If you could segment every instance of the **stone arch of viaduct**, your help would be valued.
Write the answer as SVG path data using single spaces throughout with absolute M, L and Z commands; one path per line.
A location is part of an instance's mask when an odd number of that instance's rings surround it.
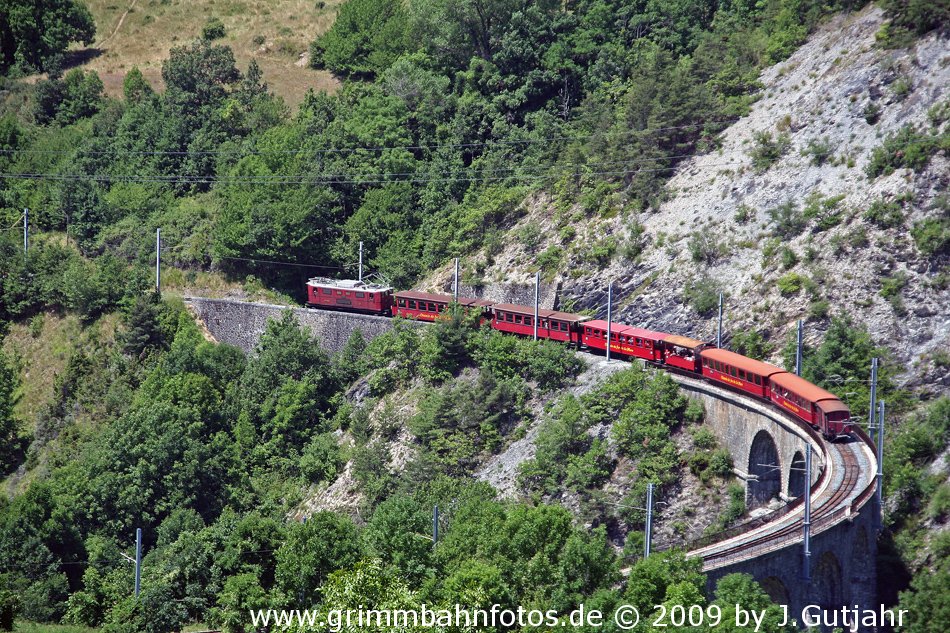
M 672 374 L 689 397 L 700 400 L 704 405 L 707 423 L 722 445 L 730 451 L 739 477 L 746 481 L 747 505 L 752 508 L 763 506 L 777 496 L 785 500 L 799 496 L 805 489 L 804 456 L 806 444 L 812 444 L 812 484 L 819 478 L 826 456 L 820 444 L 795 424 L 765 404 L 693 378 Z M 726 574 L 736 572 L 749 573 L 759 581 L 776 601 L 788 605 L 792 613 L 799 613 L 805 605 L 816 604 L 831 608 L 856 605 L 870 609 L 875 601 L 876 570 L 875 503 L 869 502 L 868 510 L 812 537 L 811 582 L 804 582 L 801 542 L 706 572 L 710 585 Z M 391 320 L 386 318 L 216 299 L 191 298 L 187 300 L 188 307 L 216 340 L 237 346 L 248 352 L 254 349 L 269 319 L 278 318 L 287 310 L 292 310 L 300 323 L 310 329 L 328 351 L 339 351 L 354 330 L 360 330 L 367 340 L 391 329 Z

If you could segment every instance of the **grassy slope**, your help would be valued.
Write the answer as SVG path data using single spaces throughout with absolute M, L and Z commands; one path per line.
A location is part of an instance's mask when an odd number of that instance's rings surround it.
M 171 47 L 181 45 L 199 36 L 203 26 L 210 17 L 217 17 L 225 24 L 227 35 L 220 41 L 233 49 L 240 69 L 245 70 L 251 58 L 256 59 L 272 89 L 292 105 L 298 104 L 308 89 L 333 91 L 340 85 L 330 73 L 311 69 L 299 64 L 300 55 L 306 51 L 310 42 L 332 24 L 339 0 L 328 0 L 323 8 L 317 8 L 321 3 L 310 0 L 84 0 L 96 19 L 97 28 L 96 42 L 88 49 L 76 51 L 77 58 L 84 60 L 82 67 L 97 71 L 105 84 L 107 93 L 114 95 L 121 93 L 124 76 L 133 66 L 138 66 L 154 86 L 161 86 L 161 65 Z M 263 46 L 253 43 L 257 35 L 266 38 Z

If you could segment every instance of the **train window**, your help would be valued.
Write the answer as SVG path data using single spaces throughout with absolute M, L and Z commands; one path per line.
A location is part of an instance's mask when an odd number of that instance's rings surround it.
M 409 300 L 408 304 L 408 308 L 413 310 L 417 309 L 417 305 L 415 300 Z
M 369 293 L 368 297 L 371 299 L 375 298 L 373 293 Z
M 505 320 L 510 323 L 511 322 L 513 322 L 514 318 L 514 316 L 510 313 L 506 313 L 505 316 Z
M 635 339 L 635 344 L 642 347 L 643 345 L 643 341 L 641 338 L 637 337 Z
M 337 290 L 336 293 L 337 296 L 343 296 L 343 291 L 339 290 Z
M 730 365 L 729 370 L 730 376 L 737 377 L 737 371 L 735 367 L 731 367 Z
M 332 295 L 332 290 L 328 288 L 325 288 L 321 289 L 323 294 Z
M 738 372 L 738 376 L 741 380 L 745 381 L 746 379 L 746 374 L 745 370 L 739 369 Z
M 524 325 L 529 326 L 531 326 L 533 323 L 532 317 L 525 316 L 524 319 Z
M 354 295 L 358 298 L 365 298 L 365 293 L 357 291 Z
M 522 323 L 522 316 L 520 315 L 516 315 L 514 316 L 515 322 L 514 320 L 515 324 L 517 324 L 521 325 Z
M 753 375 L 753 378 L 754 382 L 757 386 L 761 386 L 762 383 L 761 378 L 759 375 Z

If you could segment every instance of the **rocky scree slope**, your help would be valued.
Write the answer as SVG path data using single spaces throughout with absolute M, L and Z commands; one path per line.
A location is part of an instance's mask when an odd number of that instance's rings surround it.
M 911 234 L 916 222 L 950 213 L 946 193 L 950 162 L 945 154 L 937 153 L 923 170 L 900 169 L 872 178 L 866 172 L 875 148 L 909 124 L 933 132 L 932 118 L 940 103 L 948 110 L 946 88 L 950 81 L 950 50 L 947 39 L 930 34 L 908 50 L 884 50 L 874 40 L 885 16 L 874 6 L 857 13 L 839 15 L 824 25 L 792 57 L 760 74 L 762 93 L 748 115 L 722 132 L 718 150 L 683 161 L 668 183 L 670 199 L 646 213 L 587 218 L 576 224 L 576 235 L 566 244 L 559 238 L 552 197 L 542 193 L 524 202 L 526 213 L 511 230 L 510 244 L 486 268 L 485 279 L 527 282 L 537 266 L 537 254 L 556 244 L 566 253 L 557 273 L 561 308 L 606 314 L 606 280 L 615 279 L 615 320 L 710 340 L 715 334 L 714 296 L 721 290 L 727 294 L 726 334 L 757 329 L 779 347 L 800 317 L 807 320 L 806 342 L 819 341 L 831 315 L 847 313 L 868 327 L 875 341 L 887 345 L 904 367 L 904 382 L 939 392 L 950 391 L 950 367 L 937 361 L 941 350 L 950 350 L 950 263 L 947 256 L 922 253 Z M 598 268 L 589 263 L 590 249 L 607 241 L 619 245 L 609 264 Z M 530 251 L 516 236 L 529 223 L 543 227 L 542 239 Z M 884 223 L 870 220 L 865 213 L 877 203 L 878 209 L 895 210 Z M 706 293 L 706 310 L 697 311 L 694 296 Z M 754 161 L 755 150 L 769 149 L 773 156 Z M 632 258 L 623 246 L 634 242 L 640 253 Z

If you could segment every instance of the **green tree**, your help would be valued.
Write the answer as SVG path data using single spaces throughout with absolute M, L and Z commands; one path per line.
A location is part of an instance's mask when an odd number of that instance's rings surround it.
M 6 475 L 22 458 L 23 444 L 20 434 L 20 425 L 14 413 L 14 406 L 16 402 L 16 391 L 18 383 L 18 377 L 17 372 L 13 364 L 4 352 L 0 349 L 0 475 Z
M 384 70 L 410 47 L 407 15 L 403 3 L 396 0 L 348 0 L 340 8 L 333 26 L 311 45 L 311 64 L 317 67 L 325 67 L 337 73 L 359 77 L 371 76 Z
M 294 525 L 289 528 L 284 542 L 276 554 L 277 565 L 275 579 L 277 588 L 282 592 L 284 605 L 294 605 L 303 608 L 320 603 L 318 592 L 334 571 L 349 568 L 360 559 L 357 527 L 346 517 L 329 512 L 320 512 L 310 517 L 303 523 Z
M 43 71 L 58 67 L 69 44 L 73 42 L 80 42 L 86 45 L 92 44 L 96 30 L 92 15 L 83 3 L 76 0 L 8 0 L 0 5 L 0 71 L 5 71 L 14 64 L 27 72 L 34 70 Z

